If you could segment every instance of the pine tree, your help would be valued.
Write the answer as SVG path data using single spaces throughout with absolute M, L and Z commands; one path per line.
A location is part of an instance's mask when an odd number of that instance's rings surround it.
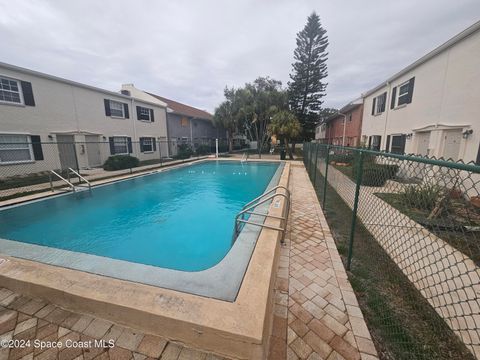
M 302 129 L 301 140 L 307 141 L 314 138 L 315 124 L 318 119 L 327 84 L 323 81 L 327 76 L 327 66 L 326 62 L 328 54 L 326 51 L 328 44 L 328 38 L 325 30 L 321 25 L 319 16 L 314 12 L 307 18 L 307 23 L 302 31 L 297 34 L 296 42 L 297 46 L 294 52 L 293 72 L 289 75 L 292 81 L 288 83 L 289 103 L 292 110 L 296 115 L 300 122 Z

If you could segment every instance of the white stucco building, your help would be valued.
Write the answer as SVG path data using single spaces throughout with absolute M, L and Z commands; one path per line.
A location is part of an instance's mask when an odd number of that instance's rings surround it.
M 12 175 L 37 172 L 53 169 L 65 169 L 69 167 L 89 168 L 101 165 L 110 155 L 123 154 L 131 154 L 142 160 L 157 159 L 161 153 L 168 157 L 166 117 L 166 104 L 152 97 L 127 95 L 98 88 L 0 62 L 0 169 L 3 174 Z
M 480 23 L 479 21 L 459 34 L 364 94 L 364 107 L 362 133 L 362 140 L 364 144 L 376 149 L 400 153 L 410 153 L 468 161 L 480 162 L 480 37 Z

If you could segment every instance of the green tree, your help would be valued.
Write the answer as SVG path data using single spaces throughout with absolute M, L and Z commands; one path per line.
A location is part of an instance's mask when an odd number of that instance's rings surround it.
M 323 81 L 327 76 L 327 66 L 326 62 L 328 54 L 326 51 L 328 44 L 328 38 L 325 30 L 321 25 L 319 17 L 314 11 L 308 18 L 304 29 L 297 34 L 296 44 L 297 46 L 294 52 L 294 60 L 292 72 L 290 75 L 291 80 L 288 84 L 289 103 L 292 110 L 296 115 L 299 120 L 302 127 L 302 132 L 299 140 L 308 141 L 314 138 L 315 125 L 319 119 L 319 114 L 327 84 Z
M 291 139 L 295 138 L 299 135 L 301 131 L 301 127 L 300 123 L 293 113 L 285 110 L 281 110 L 276 113 L 272 116 L 271 122 L 269 126 L 269 133 L 271 136 L 274 135 L 280 140 L 280 143 L 285 145 L 287 150 L 289 154 L 289 158 L 293 160 L 293 152 L 289 145 Z
M 233 149 L 233 135 L 237 130 L 237 113 L 235 97 L 236 92 L 234 88 L 230 89 L 226 86 L 224 93 L 226 100 L 222 102 L 219 106 L 215 108 L 213 120 L 215 126 L 225 128 L 227 135 L 228 146 L 230 153 Z

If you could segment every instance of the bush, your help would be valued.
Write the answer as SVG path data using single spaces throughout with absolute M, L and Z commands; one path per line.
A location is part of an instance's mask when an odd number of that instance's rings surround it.
M 139 166 L 139 159 L 135 157 L 128 155 L 113 155 L 115 156 L 110 156 L 105 162 L 103 166 L 103 169 L 109 171 L 119 170 L 133 168 Z
M 354 159 L 354 158 L 353 154 L 333 154 L 335 155 L 330 155 L 329 160 L 330 158 L 331 162 L 339 163 L 352 164 Z
M 187 159 L 191 157 L 194 153 L 190 145 L 188 144 L 180 144 L 177 149 L 178 149 L 177 155 L 174 157 L 177 159 Z
M 435 184 L 429 184 L 425 183 L 420 185 L 413 185 L 407 186 L 402 194 L 402 199 L 407 206 L 418 209 L 431 211 L 435 207 L 438 200 L 441 195 L 442 191 L 441 187 Z
M 369 186 L 376 186 L 374 187 L 384 186 L 387 180 L 394 178 L 399 169 L 398 165 L 391 165 L 371 163 L 364 164 L 362 179 L 362 185 Z M 356 177 L 356 168 L 354 171 L 354 177 Z
M 198 156 L 210 154 L 210 146 L 206 145 L 200 145 L 196 147 L 196 151 L 195 151 Z

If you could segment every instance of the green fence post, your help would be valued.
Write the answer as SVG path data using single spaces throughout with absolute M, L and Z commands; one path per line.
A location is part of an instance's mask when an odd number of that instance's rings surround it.
M 314 167 L 313 182 L 314 190 L 316 187 L 316 178 L 317 168 L 318 152 L 319 144 L 317 143 L 315 143 L 315 156 Z
M 359 150 L 359 160 L 356 167 L 356 186 L 355 193 L 353 210 L 352 217 L 351 228 L 349 242 L 348 256 L 347 263 L 347 270 L 350 270 L 353 251 L 354 233 L 356 225 L 357 211 L 358 207 L 359 195 L 362 179 L 363 169 L 363 151 Z
M 325 210 L 326 198 L 327 187 L 328 175 L 329 160 L 330 150 L 330 145 L 327 145 L 326 150 L 327 151 L 325 159 L 326 163 L 325 170 L 324 182 L 323 187 L 323 198 L 322 209 Z

